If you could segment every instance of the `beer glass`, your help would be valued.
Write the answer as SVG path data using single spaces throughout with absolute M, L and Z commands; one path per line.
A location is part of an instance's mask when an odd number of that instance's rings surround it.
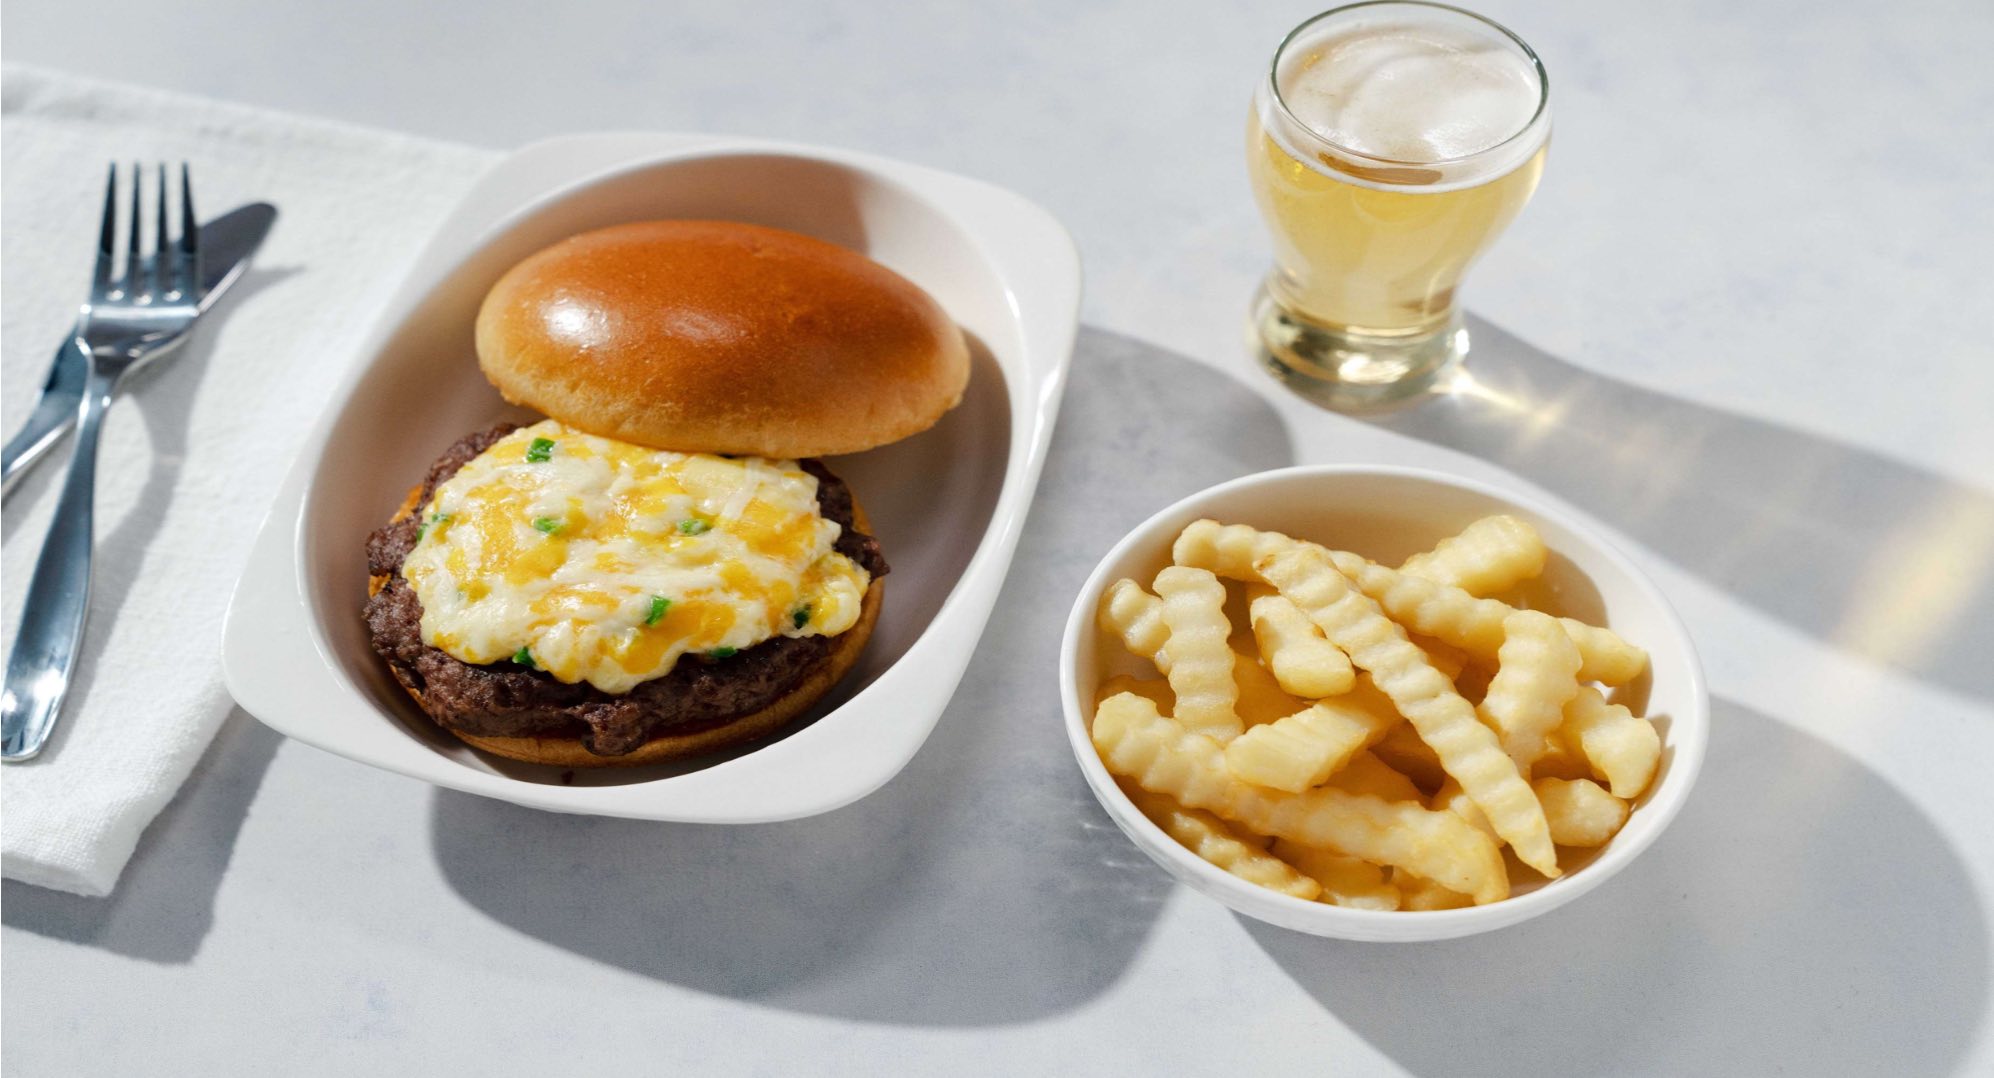
M 1521 39 L 1492 21 L 1448 5 L 1407 0 L 1374 0 L 1329 10 L 1300 25 L 1285 38 L 1255 95 L 1246 143 L 1253 192 L 1272 236 L 1276 264 L 1253 301 L 1250 339 L 1265 365 L 1298 392 L 1330 407 L 1354 410 L 1385 405 L 1423 391 L 1465 354 L 1469 345 L 1456 300 L 1461 276 L 1524 207 L 1541 175 L 1550 129 L 1548 82 L 1537 56 Z

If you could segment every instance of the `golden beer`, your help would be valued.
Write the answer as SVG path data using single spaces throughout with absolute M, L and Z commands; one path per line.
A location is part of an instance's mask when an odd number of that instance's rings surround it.
M 1297 389 L 1335 407 L 1364 407 L 1418 392 L 1465 353 L 1467 344 L 1455 300 L 1462 275 L 1524 207 L 1541 176 L 1549 130 L 1548 98 L 1541 67 L 1526 45 L 1499 27 L 1459 9 L 1416 2 L 1383 2 L 1336 9 L 1300 26 L 1285 42 L 1256 97 L 1248 126 L 1247 157 L 1253 192 L 1272 234 L 1276 265 L 1255 303 L 1252 337 L 1265 363 Z

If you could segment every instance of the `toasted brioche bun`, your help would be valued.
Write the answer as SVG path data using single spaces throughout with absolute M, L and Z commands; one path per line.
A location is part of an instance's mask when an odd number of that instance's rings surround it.
M 489 292 L 476 319 L 476 347 L 483 371 L 505 398 L 590 433 L 656 448 L 789 459 L 864 451 L 927 429 L 960 400 L 970 373 L 963 334 L 926 292 L 885 267 L 853 251 L 797 233 L 735 222 L 667 220 L 625 224 L 577 235 L 534 254 L 511 269 Z
M 826 695 L 854 667 L 875 626 L 883 599 L 883 579 L 874 577 L 864 595 L 858 620 L 847 630 L 835 637 L 832 649 L 785 694 L 763 708 L 717 725 L 688 732 L 654 737 L 625 755 L 605 756 L 590 752 L 579 737 L 504 737 L 471 735 L 437 723 L 440 727 L 475 748 L 512 760 L 569 768 L 618 767 L 638 766 L 702 754 L 769 735 L 789 724 Z M 413 488 L 390 522 L 398 522 L 417 511 L 421 486 Z M 854 525 L 869 534 L 869 523 L 863 509 L 853 500 Z M 368 590 L 370 597 L 387 585 L 388 576 L 370 576 Z M 396 681 L 428 713 L 422 692 Z

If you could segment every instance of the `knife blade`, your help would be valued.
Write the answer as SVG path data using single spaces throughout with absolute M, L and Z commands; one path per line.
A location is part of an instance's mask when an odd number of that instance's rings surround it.
M 74 425 L 88 371 L 88 360 L 71 332 L 58 347 L 38 401 L 23 428 L 0 449 L 0 498 L 10 491 L 17 480 L 62 439 Z M 204 294 L 198 305 L 204 314 L 243 273 L 277 217 L 276 207 L 260 202 L 240 207 L 201 225 Z

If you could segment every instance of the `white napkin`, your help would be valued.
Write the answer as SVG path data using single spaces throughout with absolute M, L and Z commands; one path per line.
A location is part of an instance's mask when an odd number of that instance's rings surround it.
M 189 161 L 201 217 L 259 199 L 277 204 L 281 215 L 250 271 L 204 320 L 187 349 L 128 384 L 105 424 L 96 502 L 97 549 L 88 637 L 63 717 L 40 759 L 0 768 L 0 868 L 8 878 L 85 894 L 108 894 L 144 830 L 187 776 L 231 708 L 219 664 L 222 614 L 254 533 L 298 446 L 349 361 L 366 319 L 400 278 L 416 247 L 495 155 L 485 151 L 10 66 L 5 73 L 0 157 L 7 179 L 0 200 L 0 268 L 5 322 L 0 328 L 0 421 L 11 435 L 31 408 L 55 344 L 71 323 L 88 282 L 107 161 Z M 4 634 L 10 647 L 28 580 L 45 534 L 68 455 L 64 448 L 27 477 L 4 506 Z

